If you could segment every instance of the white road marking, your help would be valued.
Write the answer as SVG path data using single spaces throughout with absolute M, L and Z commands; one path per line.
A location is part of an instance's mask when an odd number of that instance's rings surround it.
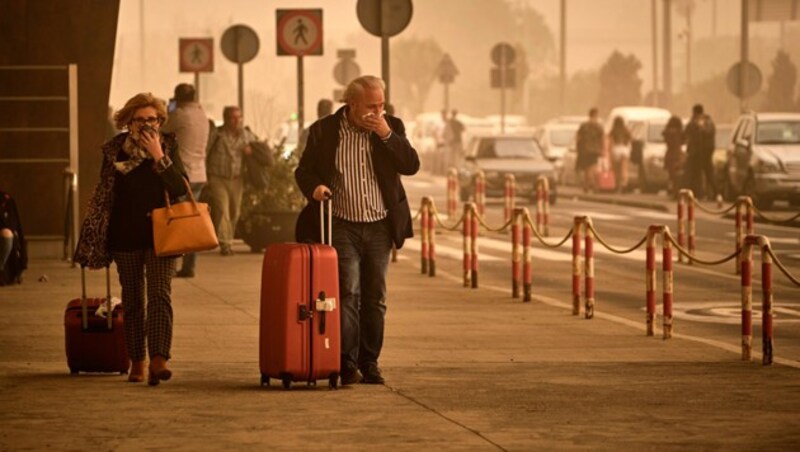
M 736 301 L 727 302 L 719 301 L 717 302 L 688 302 L 676 303 L 673 307 L 673 314 L 675 318 L 704 323 L 741 325 L 741 303 Z M 778 306 L 773 306 L 773 323 L 778 324 L 795 324 L 800 323 L 800 304 L 788 302 L 783 302 Z M 759 324 L 762 314 L 759 301 L 754 301 L 752 313 L 754 324 Z M 661 315 L 661 306 L 658 306 L 658 314 Z

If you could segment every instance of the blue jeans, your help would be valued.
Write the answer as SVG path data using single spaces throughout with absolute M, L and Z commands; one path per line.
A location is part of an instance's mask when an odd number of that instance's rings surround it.
M 186 272 L 193 273 L 195 269 L 196 253 L 193 252 L 184 254 L 182 261 L 181 270 L 182 272 Z M 205 186 L 205 182 L 200 182 L 198 183 L 190 183 L 191 190 L 193 195 L 196 200 L 200 198 L 202 191 Z
M 355 223 L 333 218 L 333 245 L 338 255 L 341 314 L 341 369 L 351 369 L 377 363 L 382 348 L 384 333 L 384 318 L 386 310 L 386 277 L 392 243 L 387 220 L 370 223 Z

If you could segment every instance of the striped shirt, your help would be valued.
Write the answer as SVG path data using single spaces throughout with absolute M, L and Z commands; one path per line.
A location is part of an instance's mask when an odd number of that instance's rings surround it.
M 369 131 L 350 125 L 345 114 L 340 124 L 339 133 L 339 145 L 337 149 L 335 162 L 336 170 L 332 188 L 333 196 L 333 215 L 346 221 L 363 223 L 379 221 L 387 217 L 387 210 L 384 204 L 373 166 L 371 144 Z

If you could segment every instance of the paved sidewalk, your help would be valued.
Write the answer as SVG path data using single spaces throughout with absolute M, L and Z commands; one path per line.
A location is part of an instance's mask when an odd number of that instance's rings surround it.
M 790 449 L 800 444 L 800 370 L 779 365 L 764 368 L 757 362 L 741 362 L 732 352 L 680 339 L 645 338 L 641 330 L 601 318 L 589 321 L 571 316 L 569 310 L 537 300 L 525 305 L 494 289 L 462 290 L 446 273 L 432 279 L 419 274 L 416 257 L 411 254 L 390 267 L 390 298 L 383 360 L 387 386 L 358 385 L 334 391 L 297 385 L 290 391 L 259 387 L 257 350 L 261 256 L 242 251 L 228 259 L 211 252 L 199 255 L 197 279 L 173 281 L 175 320 L 172 380 L 157 387 L 127 383 L 122 375 L 69 375 L 64 356 L 63 310 L 67 300 L 78 294 L 80 271 L 58 261 L 33 260 L 23 285 L 0 289 L 0 450 L 131 450 L 156 449 L 211 450 L 411 449 L 506 450 L 557 449 Z M 103 273 L 90 273 L 94 295 L 104 292 Z M 46 273 L 48 282 L 36 281 Z

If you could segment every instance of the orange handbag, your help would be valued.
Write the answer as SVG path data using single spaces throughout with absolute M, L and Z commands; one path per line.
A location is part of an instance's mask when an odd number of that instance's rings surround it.
M 151 216 L 153 227 L 154 247 L 156 256 L 173 256 L 191 252 L 210 250 L 218 247 L 218 241 L 210 215 L 209 204 L 196 202 L 188 183 L 184 178 L 187 187 L 189 200 L 173 204 L 170 203 L 169 196 L 165 191 L 166 206 L 152 210 Z

